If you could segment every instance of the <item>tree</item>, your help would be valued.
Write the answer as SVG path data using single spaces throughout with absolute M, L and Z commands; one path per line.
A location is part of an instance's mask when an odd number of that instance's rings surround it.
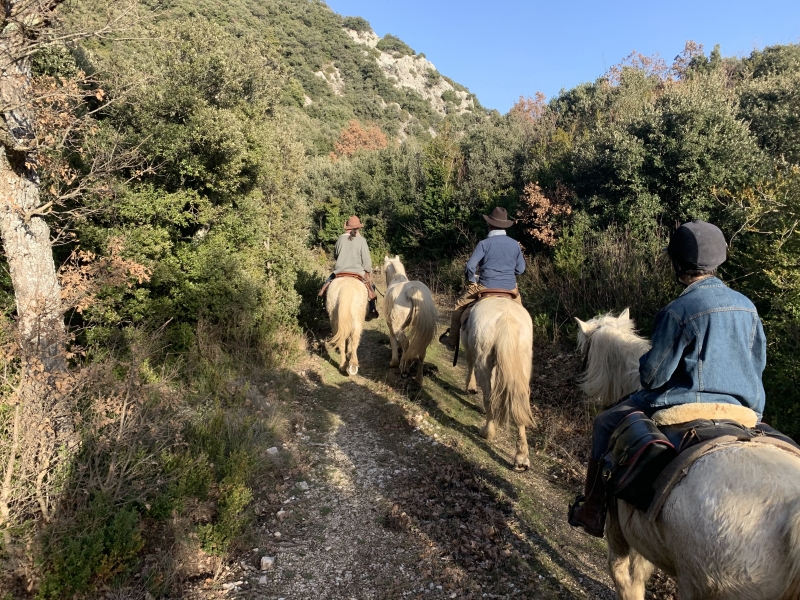
M 72 95 L 76 86 L 65 86 L 66 92 L 57 88 L 47 97 L 39 97 L 32 75 L 32 62 L 37 53 L 55 45 L 91 36 L 102 37 L 116 30 L 130 13 L 118 6 L 106 14 L 108 18 L 89 30 L 71 33 L 59 28 L 57 11 L 64 0 L 4 0 L 0 39 L 0 232 L 16 300 L 16 337 L 20 353 L 20 379 L 13 402 L 14 408 L 0 491 L 0 526 L 8 526 L 12 503 L 18 511 L 37 510 L 48 520 L 53 499 L 51 491 L 77 443 L 72 408 L 64 391 L 68 379 L 66 341 L 62 295 L 52 251 L 50 229 L 44 217 L 54 205 L 51 201 L 43 204 L 40 189 L 43 174 L 42 157 L 48 145 L 48 128 L 53 124 L 37 121 L 38 108 L 43 102 L 57 105 L 62 94 Z

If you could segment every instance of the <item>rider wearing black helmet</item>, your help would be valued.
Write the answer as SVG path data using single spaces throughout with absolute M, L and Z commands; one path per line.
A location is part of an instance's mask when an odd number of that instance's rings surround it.
M 569 510 L 569 522 L 595 536 L 603 537 L 606 508 L 606 498 L 600 463 L 615 429 L 628 414 L 640 410 L 649 416 L 667 406 L 698 402 L 728 403 L 746 406 L 762 416 L 765 398 L 761 377 L 766 363 L 766 342 L 761 322 L 755 307 L 748 298 L 730 289 L 714 275 L 716 268 L 726 260 L 727 246 L 721 229 L 703 221 L 690 221 L 672 233 L 667 251 L 672 261 L 676 279 L 685 288 L 678 298 L 662 309 L 656 316 L 651 350 L 640 358 L 640 391 L 595 417 L 591 456 L 589 462 L 584 496 L 579 496 Z

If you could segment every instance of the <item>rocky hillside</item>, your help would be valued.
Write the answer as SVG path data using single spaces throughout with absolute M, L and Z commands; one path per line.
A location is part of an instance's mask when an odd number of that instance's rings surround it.
M 339 16 L 319 0 L 172 0 L 163 18 L 169 20 L 201 15 L 225 26 L 238 36 L 273 39 L 293 75 L 282 101 L 283 109 L 302 131 L 301 138 L 309 141 L 311 153 L 326 153 L 331 150 L 340 132 L 350 120 L 356 119 L 365 125 L 377 124 L 389 139 L 404 139 L 409 136 L 430 134 L 445 115 L 483 110 L 476 97 L 465 88 L 439 73 L 432 63 L 391 34 L 379 39 L 364 18 Z

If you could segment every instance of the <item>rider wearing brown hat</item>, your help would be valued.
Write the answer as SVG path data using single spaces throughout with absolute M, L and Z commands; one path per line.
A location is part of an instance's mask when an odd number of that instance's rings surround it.
M 479 242 L 466 265 L 465 274 L 467 281 L 467 288 L 461 297 L 457 299 L 451 318 L 451 326 L 440 338 L 440 342 L 450 349 L 455 350 L 458 341 L 462 315 L 468 306 L 477 300 L 479 292 L 488 289 L 512 290 L 516 292 L 514 300 L 521 305 L 521 300 L 515 278 L 524 272 L 526 266 L 519 243 L 506 235 L 506 229 L 513 225 L 515 221 L 508 219 L 506 208 L 496 207 L 490 215 L 482 215 L 489 228 L 488 237 Z
M 361 275 L 367 284 L 369 295 L 369 306 L 367 320 L 373 319 L 379 316 L 376 306 L 376 299 L 375 288 L 372 282 L 372 265 L 370 252 L 366 241 L 359 231 L 363 226 L 358 216 L 354 215 L 348 218 L 344 226 L 345 232 L 338 238 L 334 250 L 334 257 L 336 261 L 332 275 L 329 281 L 337 274 L 345 272 Z

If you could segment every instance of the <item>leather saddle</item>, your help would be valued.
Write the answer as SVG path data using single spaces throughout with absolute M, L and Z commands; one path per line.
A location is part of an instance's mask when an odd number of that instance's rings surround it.
M 377 297 L 376 293 L 371 283 L 363 276 L 357 273 L 347 272 L 333 273 L 333 279 L 327 280 L 319 292 L 317 297 L 324 297 L 330 284 L 331 284 L 334 279 L 342 277 L 354 278 L 362 282 L 367 289 L 369 301 Z
M 468 305 L 462 314 L 461 319 L 462 328 L 468 319 L 472 309 L 476 303 L 483 299 L 493 297 L 497 297 L 515 300 L 519 295 L 518 289 L 510 290 L 502 289 L 488 288 L 478 292 L 477 297 L 470 305 Z
M 800 456 L 800 447 L 789 437 L 763 423 L 758 423 L 755 412 L 742 406 L 726 404 L 693 404 L 672 407 L 659 411 L 650 419 L 640 411 L 628 415 L 615 430 L 603 460 L 603 474 L 609 494 L 628 502 L 647 514 L 648 519 L 655 520 L 670 492 L 685 475 L 692 464 L 702 456 L 735 442 L 768 443 Z

